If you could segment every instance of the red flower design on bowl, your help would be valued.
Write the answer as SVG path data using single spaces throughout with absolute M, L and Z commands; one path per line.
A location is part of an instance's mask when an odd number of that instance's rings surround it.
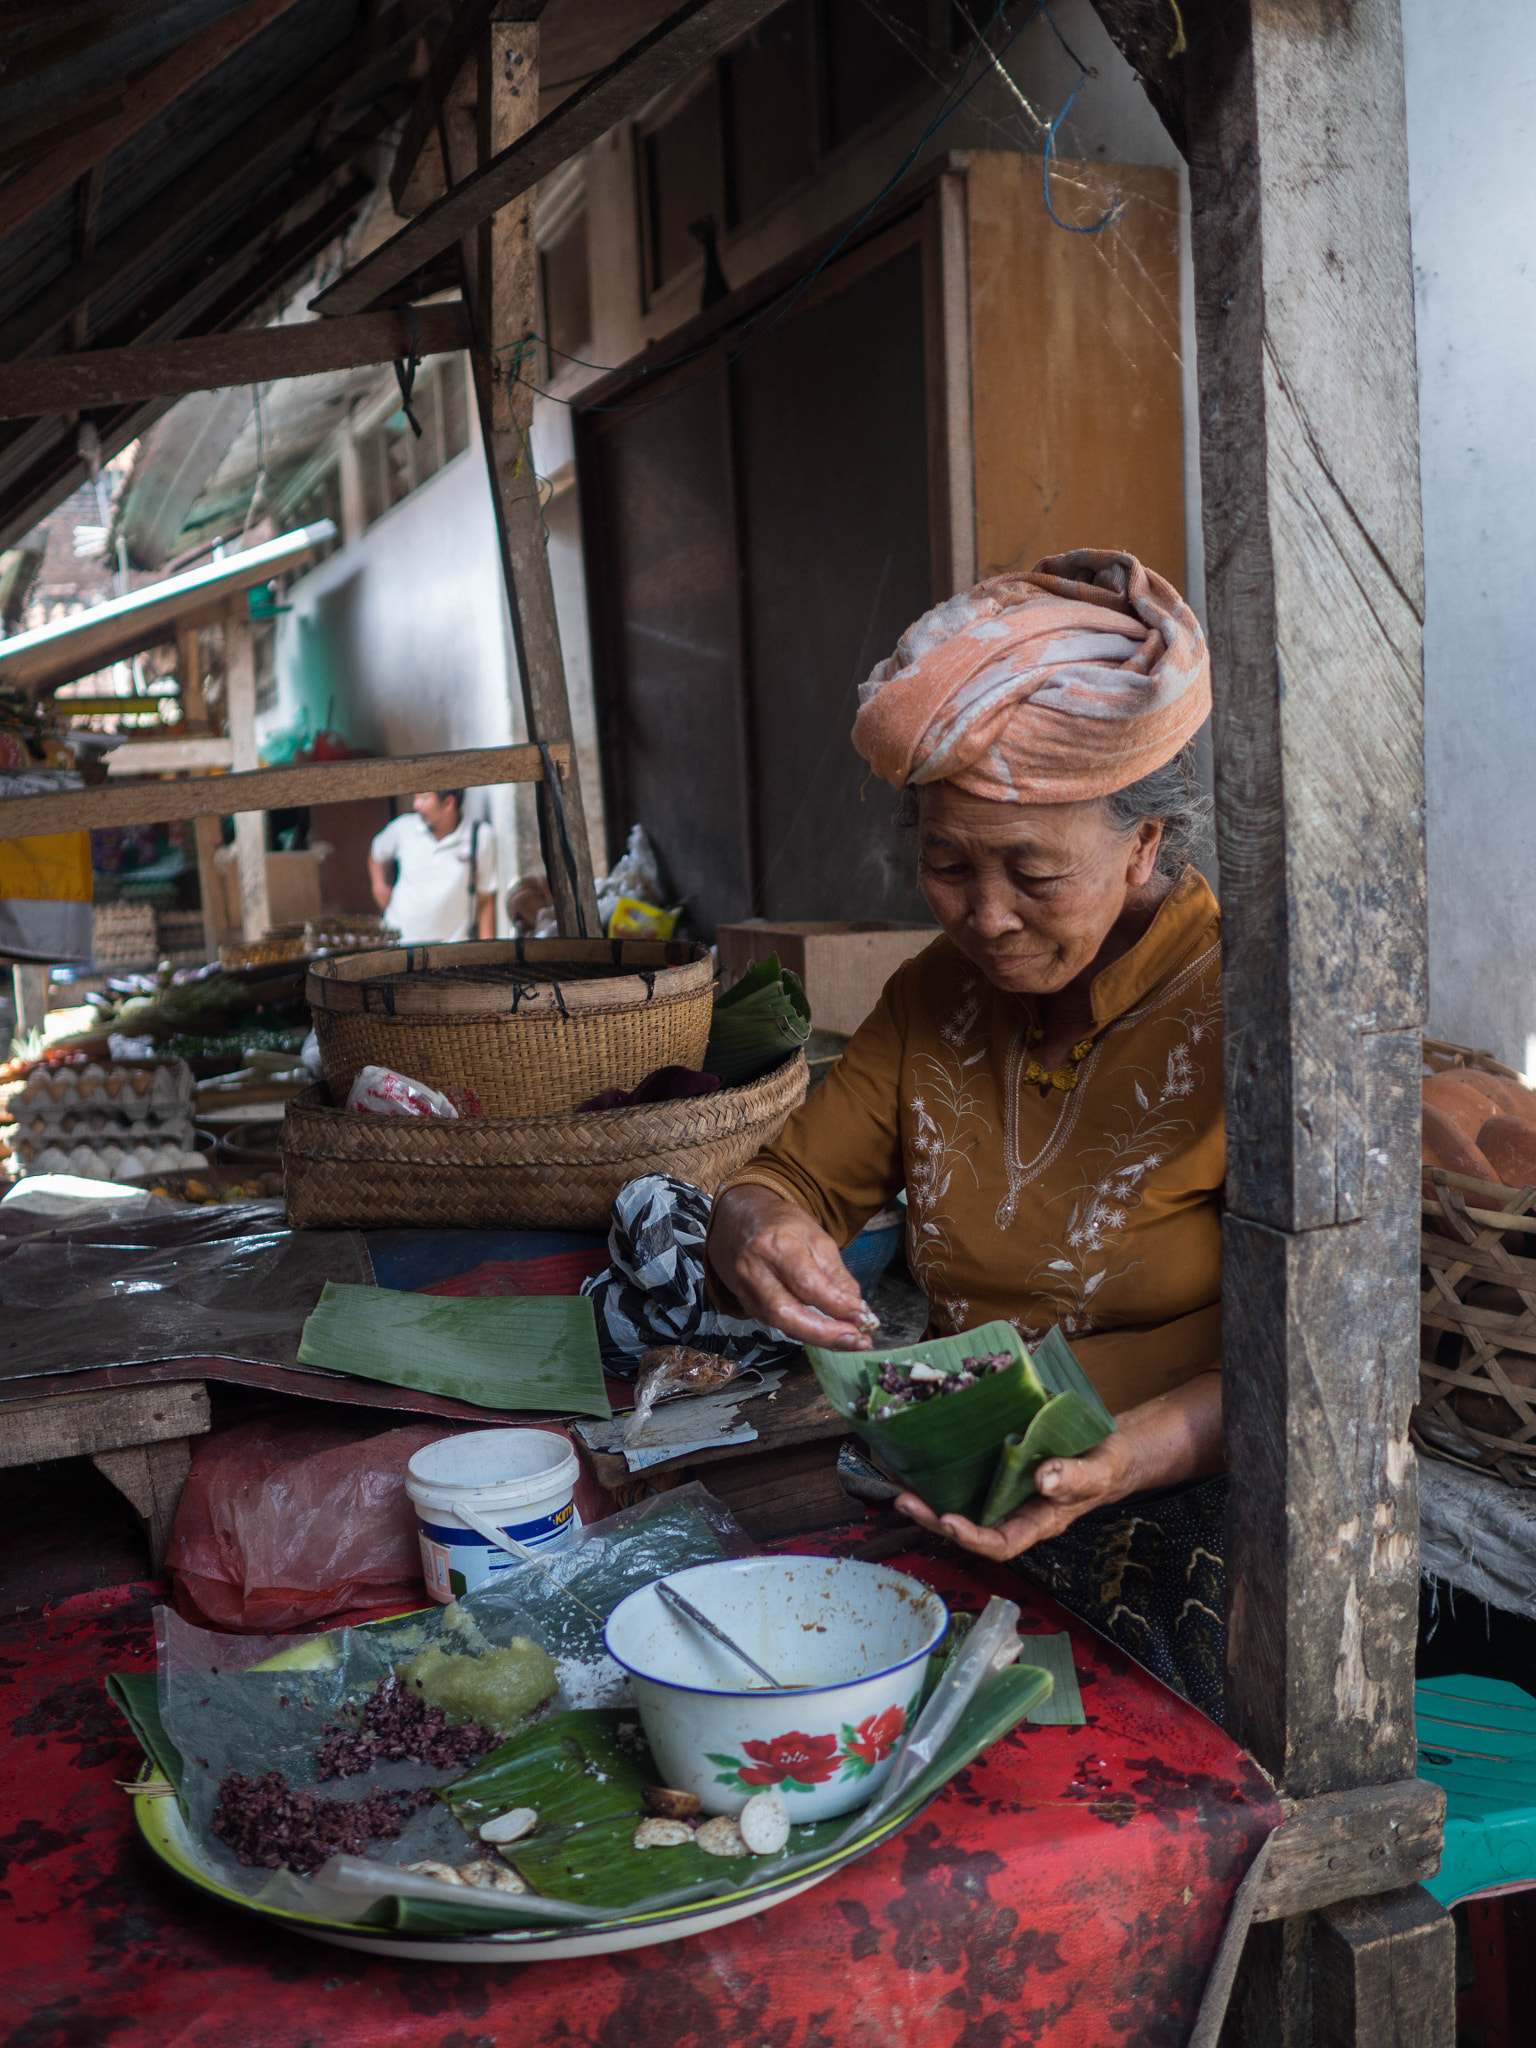
M 742 1784 L 757 1786 L 767 1786 L 787 1782 L 808 1787 L 823 1783 L 832 1777 L 837 1767 L 838 1740 L 834 1735 L 812 1736 L 799 1731 L 792 1731 L 767 1741 L 747 1740 L 741 1745 L 752 1762 L 740 1766 L 739 1777 Z
M 845 1737 L 845 1752 L 855 1756 L 872 1769 L 890 1754 L 902 1737 L 906 1718 L 904 1708 L 894 1705 L 878 1714 L 867 1717 Z

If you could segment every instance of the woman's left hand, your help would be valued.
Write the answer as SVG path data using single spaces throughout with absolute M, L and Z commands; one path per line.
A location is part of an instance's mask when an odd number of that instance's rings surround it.
M 1016 1513 L 994 1527 L 982 1527 L 957 1514 L 939 1515 L 914 1494 L 902 1493 L 893 1505 L 912 1520 L 983 1557 L 1002 1563 L 1061 1533 L 1083 1514 L 1148 1489 L 1185 1483 L 1223 1469 L 1220 1371 L 1208 1371 L 1173 1391 L 1120 1414 L 1115 1432 L 1080 1458 L 1047 1458 L 1036 1472 L 1036 1493 Z

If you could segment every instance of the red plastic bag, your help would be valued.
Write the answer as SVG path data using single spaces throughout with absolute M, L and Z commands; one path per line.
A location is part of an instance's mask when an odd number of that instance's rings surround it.
M 394 1428 L 363 1437 L 358 1426 L 284 1415 L 245 1424 L 203 1439 L 195 1454 L 174 1524 L 166 1562 L 176 1609 L 187 1621 L 234 1632 L 260 1634 L 315 1627 L 348 1610 L 426 1605 L 415 1513 L 405 1488 L 407 1462 L 417 1449 L 459 1431 L 440 1422 Z

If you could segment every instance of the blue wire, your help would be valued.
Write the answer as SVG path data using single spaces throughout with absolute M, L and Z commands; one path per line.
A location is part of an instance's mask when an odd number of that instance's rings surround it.
M 1065 119 L 1082 85 L 1081 78 L 1074 87 L 1049 128 L 1042 162 L 1042 189 L 1045 207 L 1052 222 L 1064 232 L 1081 235 L 1095 235 L 1102 232 L 1120 218 L 1124 210 L 1124 197 L 1117 196 L 1099 220 L 1090 225 L 1075 225 L 1062 220 L 1055 211 L 1051 194 L 1050 173 L 1057 131 Z

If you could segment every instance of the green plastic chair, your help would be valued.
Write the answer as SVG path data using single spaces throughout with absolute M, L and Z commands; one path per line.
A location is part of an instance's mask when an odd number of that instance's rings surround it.
M 1476 1895 L 1536 1886 L 1536 1698 L 1513 1682 L 1458 1674 L 1421 1682 L 1415 1689 L 1420 1776 L 1443 1787 L 1447 1800 L 1444 1853 L 1440 1871 L 1425 1887 L 1444 1907 Z

